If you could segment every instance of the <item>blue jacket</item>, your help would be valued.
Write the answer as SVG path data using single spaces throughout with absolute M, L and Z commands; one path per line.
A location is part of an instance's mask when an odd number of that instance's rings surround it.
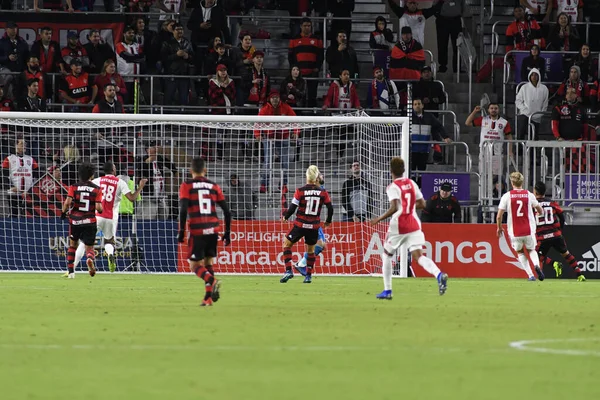
M 29 47 L 26 41 L 18 35 L 16 38 L 16 44 L 13 44 L 6 33 L 0 40 L 0 66 L 4 66 L 13 72 L 22 72 L 25 68 L 26 62 L 29 52 Z M 12 54 L 16 54 L 18 58 L 14 61 L 10 61 L 9 56 Z
M 411 138 L 411 152 L 420 153 L 428 153 L 432 144 L 421 144 L 415 143 L 421 141 L 440 141 L 448 137 L 448 136 L 443 126 L 433 114 L 425 112 L 419 117 L 414 110 L 412 115 Z

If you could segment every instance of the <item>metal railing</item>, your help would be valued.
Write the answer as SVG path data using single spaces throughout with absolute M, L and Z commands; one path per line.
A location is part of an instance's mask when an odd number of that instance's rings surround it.
M 469 38 L 462 33 L 460 33 L 457 40 L 457 49 L 458 53 L 457 62 L 456 82 L 460 83 L 461 60 L 463 61 L 467 70 L 469 91 L 468 104 L 468 109 L 471 110 L 472 100 L 472 71 L 474 63 L 476 59 L 476 54 L 472 48 L 472 44 Z

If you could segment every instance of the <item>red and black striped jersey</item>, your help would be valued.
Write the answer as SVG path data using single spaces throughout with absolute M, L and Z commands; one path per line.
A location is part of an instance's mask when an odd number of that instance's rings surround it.
M 225 200 L 222 190 L 217 184 L 203 177 L 189 180 L 182 183 L 180 187 L 180 200 L 188 199 L 188 209 L 190 233 L 194 236 L 199 235 L 210 235 L 218 233 L 219 229 L 219 221 L 216 209 L 218 203 Z
M 74 99 L 78 104 L 84 104 L 89 102 L 93 93 L 92 86 L 87 73 L 84 72 L 77 76 L 70 74 L 64 78 L 59 87 L 59 91 Z
M 70 221 L 72 225 L 79 225 L 92 224 L 96 223 L 96 203 L 102 202 L 102 192 L 100 187 L 91 182 L 79 182 L 69 187 L 68 196 L 72 198 L 72 206 L 70 214 Z
M 298 207 L 296 218 L 294 222 L 295 226 L 307 229 L 317 229 L 320 227 L 321 219 L 320 217 L 322 206 L 331 204 L 331 200 L 327 191 L 319 186 L 311 184 L 308 184 L 296 190 L 292 203 Z
M 562 235 L 561 224 L 563 210 L 561 208 L 556 202 L 546 199 L 542 199 L 538 202 L 544 211 L 542 215 L 536 214 L 536 221 L 537 226 L 536 231 L 536 237 L 538 241 L 542 241 L 548 239 L 561 236 Z

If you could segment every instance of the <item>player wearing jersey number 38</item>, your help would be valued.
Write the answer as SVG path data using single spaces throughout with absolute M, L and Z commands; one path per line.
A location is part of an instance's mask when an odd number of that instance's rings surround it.
M 426 240 L 421 229 L 421 223 L 416 213 L 416 209 L 424 209 L 426 203 L 418 186 L 412 179 L 404 178 L 405 168 L 404 160 L 398 157 L 393 157 L 390 163 L 390 170 L 393 181 L 387 188 L 386 192 L 390 203 L 390 208 L 382 215 L 371 220 L 369 224 L 373 226 L 386 219 L 391 217 L 382 255 L 382 269 L 384 284 L 384 291 L 377 295 L 377 299 L 392 300 L 392 266 L 391 261 L 394 254 L 402 245 L 406 245 L 414 260 L 425 270 L 437 279 L 439 294 L 443 295 L 447 289 L 448 275 L 440 271 L 436 264 L 421 252 Z
M 544 280 L 544 275 L 540 267 L 539 259 L 536 249 L 536 220 L 533 212 L 534 208 L 540 216 L 544 212 L 534 194 L 523 188 L 524 176 L 519 172 L 514 172 L 510 174 L 510 179 L 513 189 L 503 195 L 500 201 L 497 217 L 497 231 L 498 237 L 502 236 L 504 231 L 502 225 L 503 216 L 505 212 L 508 214 L 507 220 L 508 232 L 513 249 L 517 252 L 522 268 L 527 274 L 530 281 L 535 281 L 535 278 L 530 267 L 528 258 L 524 251 L 526 249 L 538 275 L 540 281 Z
M 217 254 L 219 223 L 216 207 L 218 205 L 222 208 L 225 220 L 225 230 L 222 239 L 226 246 L 230 245 L 231 213 L 220 186 L 205 177 L 206 173 L 205 162 L 201 157 L 193 158 L 191 166 L 192 177 L 181 184 L 180 189 L 180 205 L 178 243 L 184 243 L 186 224 L 188 216 L 190 233 L 188 243 L 188 261 L 193 272 L 205 282 L 205 295 L 201 306 L 212 306 L 220 297 L 220 281 L 214 278 L 213 261 Z

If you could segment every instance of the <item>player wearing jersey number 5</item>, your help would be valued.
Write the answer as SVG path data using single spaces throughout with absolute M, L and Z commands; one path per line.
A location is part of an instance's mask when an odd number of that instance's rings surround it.
M 80 240 L 84 243 L 87 254 L 87 265 L 89 273 L 93 278 L 96 272 L 94 261 L 95 257 L 93 245 L 94 247 L 96 232 L 96 212 L 103 212 L 101 189 L 91 181 L 94 174 L 94 167 L 89 163 L 83 163 L 80 168 L 79 174 L 80 178 L 80 182 L 70 186 L 67 197 L 63 204 L 61 219 L 65 219 L 68 215 L 70 220 L 69 233 L 69 247 L 67 253 L 68 278 L 72 279 L 75 277 L 74 270 L 74 261 L 76 248 Z
M 319 179 L 321 175 L 316 165 L 310 165 L 306 172 L 306 185 L 296 190 L 294 197 L 290 206 L 281 219 L 286 222 L 298 209 L 293 227 L 284 240 L 283 250 L 286 272 L 279 282 L 284 283 L 293 278 L 292 265 L 292 246 L 303 237 L 306 245 L 306 260 L 307 258 L 304 283 L 311 283 L 315 260 L 315 246 L 319 241 L 319 231 L 321 223 L 321 211 L 324 204 L 327 208 L 327 217 L 324 227 L 330 226 L 333 216 L 334 211 L 330 197 L 326 190 L 320 186 Z
M 117 229 L 120 203 L 123 195 L 132 202 L 137 199 L 147 182 L 147 179 L 141 179 L 137 190 L 133 194 L 127 184 L 121 179 L 116 176 L 116 165 L 111 161 L 107 161 L 104 166 L 104 176 L 95 179 L 91 181 L 102 189 L 102 201 L 103 211 L 97 214 L 97 229 L 102 232 L 104 239 L 104 246 L 108 259 L 108 265 L 111 273 L 116 270 L 115 247 L 115 238 Z M 81 242 L 75 254 L 75 260 L 74 265 L 77 266 L 84 255 L 85 247 Z
M 220 297 L 220 281 L 214 278 L 213 261 L 217 254 L 219 223 L 216 207 L 217 204 L 222 208 L 225 220 L 225 230 L 222 239 L 227 247 L 230 243 L 231 213 L 222 191 L 219 186 L 205 177 L 206 173 L 205 161 L 198 157 L 193 159 L 191 165 L 192 177 L 181 184 L 180 189 L 180 208 L 178 242 L 183 244 L 188 214 L 190 233 L 188 243 L 188 261 L 193 272 L 205 282 L 205 295 L 201 306 L 212 306 Z
M 528 258 L 524 251 L 526 249 L 538 275 L 540 281 L 544 280 L 544 275 L 540 267 L 539 258 L 536 250 L 536 220 L 533 212 L 534 208 L 538 214 L 542 215 L 544 211 L 533 194 L 527 190 L 523 188 L 524 176 L 519 172 L 514 172 L 510 174 L 510 179 L 513 189 L 503 195 L 500 201 L 497 217 L 497 233 L 498 237 L 502 236 L 504 231 L 502 225 L 503 216 L 505 212 L 508 214 L 507 220 L 508 232 L 513 249 L 518 253 L 518 258 L 521 264 L 522 268 L 527 274 L 530 281 L 535 281 L 535 278 L 530 267 Z
M 391 262 L 393 255 L 402 245 L 406 245 L 414 260 L 423 268 L 437 279 L 439 294 L 443 295 L 447 289 L 448 275 L 440 271 L 436 264 L 430 259 L 423 255 L 422 250 L 425 240 L 421 227 L 421 223 L 416 213 L 416 209 L 423 209 L 426 203 L 418 186 L 412 179 L 404 178 L 405 168 L 404 160 L 398 157 L 393 157 L 390 163 L 390 170 L 393 181 L 386 190 L 391 207 L 382 215 L 371 220 L 369 224 L 373 226 L 386 219 L 391 217 L 382 255 L 382 268 L 384 284 L 384 291 L 377 295 L 376 299 L 392 300 L 392 266 Z

